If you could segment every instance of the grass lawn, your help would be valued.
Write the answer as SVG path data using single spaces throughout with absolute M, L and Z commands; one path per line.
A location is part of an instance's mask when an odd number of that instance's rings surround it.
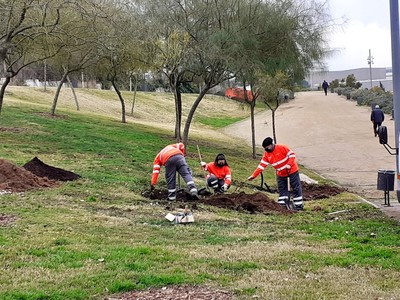
M 82 176 L 78 181 L 64 183 L 56 188 L 0 195 L 0 216 L 12 217 L 13 222 L 0 227 L 0 299 L 101 299 L 121 292 L 176 285 L 198 285 L 218 288 L 233 292 L 236 299 L 398 299 L 400 292 L 400 228 L 397 222 L 385 216 L 373 207 L 359 201 L 356 195 L 344 192 L 332 198 L 305 202 L 305 212 L 290 215 L 272 214 L 249 214 L 200 204 L 193 212 L 196 222 L 187 226 L 170 223 L 163 217 L 170 211 L 177 211 L 179 203 L 170 204 L 145 198 L 141 194 L 149 188 L 153 159 L 159 150 L 174 140 L 169 120 L 173 119 L 174 110 L 171 95 L 139 93 L 134 113 L 125 124 L 121 124 L 116 97 L 112 92 L 80 90 L 77 98 L 81 100 L 81 111 L 75 111 L 67 90 L 62 96 L 56 118 L 48 118 L 53 91 L 45 92 L 27 88 L 11 88 L 6 97 L 0 119 L 0 128 L 17 130 L 0 130 L 0 158 L 20 166 L 37 156 L 47 164 L 72 171 Z M 199 167 L 196 144 L 200 147 L 204 160 L 211 161 L 220 152 L 225 154 L 233 172 L 234 182 L 244 182 L 259 162 L 251 158 L 251 148 L 227 136 L 222 144 L 217 129 L 248 116 L 248 109 L 235 102 L 210 97 L 200 105 L 190 137 L 187 159 L 199 187 L 204 186 L 203 173 Z M 264 171 L 268 185 L 275 186 L 273 170 Z M 187 94 L 184 98 L 184 115 L 195 97 Z M 213 101 L 222 101 L 224 109 L 221 113 L 211 109 Z M 166 188 L 163 170 L 157 188 Z M 255 189 L 245 188 L 245 193 L 254 193 Z M 302 167 L 302 173 L 313 174 Z

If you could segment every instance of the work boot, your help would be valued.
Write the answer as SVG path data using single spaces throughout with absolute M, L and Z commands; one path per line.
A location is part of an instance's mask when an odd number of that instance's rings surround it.
M 199 200 L 200 199 L 198 193 L 197 189 L 194 188 L 190 190 L 190 194 L 192 198 L 192 199 L 197 200 Z
M 214 188 L 214 194 L 221 194 L 224 192 L 219 188 Z
M 168 201 L 176 201 L 177 196 L 176 193 L 177 192 L 169 192 L 168 195 Z
M 304 210 L 304 206 L 302 205 L 294 205 L 293 208 L 294 210 L 299 211 L 303 211 Z

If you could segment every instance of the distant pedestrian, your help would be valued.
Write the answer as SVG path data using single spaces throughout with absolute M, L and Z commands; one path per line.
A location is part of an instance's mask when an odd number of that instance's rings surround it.
M 168 200 L 176 200 L 177 191 L 176 186 L 176 171 L 180 174 L 186 183 L 190 194 L 194 199 L 199 199 L 198 192 L 193 180 L 191 172 L 187 164 L 184 156 L 185 148 L 183 143 L 175 143 L 167 146 L 160 151 L 155 158 L 153 165 L 153 172 L 151 182 L 151 191 L 153 191 L 157 182 L 161 167 L 161 166 L 165 166 L 166 171 L 165 175 L 167 183 L 168 191 Z
M 380 125 L 381 127 L 383 120 L 384 122 L 384 114 L 382 110 L 380 109 L 379 105 L 376 105 L 374 109 L 372 110 L 371 114 L 371 118 L 370 118 L 373 125 L 374 136 L 376 137 L 378 134 L 378 129 Z
M 329 85 L 325 80 L 324 80 L 322 84 L 322 87 L 326 96 L 327 96 L 327 92 Z
M 288 179 L 289 178 L 290 185 L 293 191 L 293 202 L 295 210 L 303 210 L 303 202 L 302 187 L 299 172 L 298 173 L 299 168 L 296 161 L 296 157 L 294 152 L 288 148 L 288 146 L 281 144 L 274 144 L 272 137 L 268 137 L 263 141 L 262 146 L 265 151 L 261 161 L 252 175 L 248 177 L 249 182 L 255 178 L 269 165 L 275 168 L 277 176 L 277 181 L 279 193 L 278 204 L 284 207 L 289 207 L 290 195 Z

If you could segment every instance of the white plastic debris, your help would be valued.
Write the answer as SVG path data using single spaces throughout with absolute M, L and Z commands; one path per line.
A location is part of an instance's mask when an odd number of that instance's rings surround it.
M 300 175 L 300 180 L 303 182 L 305 182 L 309 184 L 318 184 L 318 181 L 312 179 L 306 175 L 302 173 L 298 174 Z

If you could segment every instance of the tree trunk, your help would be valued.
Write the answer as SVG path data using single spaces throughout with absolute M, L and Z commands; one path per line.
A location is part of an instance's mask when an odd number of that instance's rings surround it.
M 11 77 L 7 76 L 6 76 L 5 80 L 1 87 L 0 92 L 0 114 L 1 114 L 3 102 L 6 88 L 10 82 L 11 81 Z
M 169 74 L 165 74 L 168 76 L 170 89 L 173 92 L 175 105 L 175 129 L 174 138 L 175 136 L 177 142 L 180 142 L 182 138 L 181 132 L 182 116 L 182 105 L 181 94 L 178 84 L 179 86 L 179 79 L 181 75 L 180 73 L 173 72 Z
M 276 109 L 273 109 L 272 112 L 272 127 L 274 143 L 276 144 L 277 143 L 276 132 L 275 119 L 275 115 Z
M 193 104 L 187 118 L 185 125 L 183 136 L 183 142 L 185 146 L 186 148 L 188 144 L 188 139 L 189 131 L 192 119 L 197 108 L 199 104 L 210 87 L 207 84 L 201 91 L 200 93 Z
M 134 107 L 136 99 L 136 95 L 137 91 L 138 81 L 136 77 L 134 76 L 133 76 L 135 81 L 134 86 L 134 91 L 131 110 L 131 115 L 133 116 Z
M 62 86 L 66 79 L 68 75 L 69 71 L 64 71 L 64 73 L 60 82 L 58 85 L 55 95 L 53 99 L 52 107 L 51 108 L 51 112 L 50 112 L 53 117 L 55 114 L 56 107 L 58 99 Z
M 258 95 L 257 96 L 255 92 L 254 94 L 254 88 L 253 84 L 250 84 L 251 88 L 250 92 L 251 90 L 252 99 L 249 99 L 248 96 L 246 86 L 246 82 L 244 79 L 243 84 L 243 88 L 244 94 L 243 94 L 245 102 L 249 104 L 250 105 L 251 119 L 251 127 L 252 147 L 252 156 L 254 160 L 256 157 L 256 151 L 255 132 L 255 118 L 254 114 L 256 103 L 256 102 Z
M 69 84 L 73 94 L 74 99 L 77 109 L 78 112 L 80 109 L 78 101 L 74 88 L 70 79 L 68 75 L 67 78 L 67 80 Z
M 114 88 L 118 96 L 121 103 L 122 113 L 122 123 L 126 123 L 126 118 L 125 105 L 124 100 L 121 93 L 116 84 L 114 80 L 111 80 L 112 85 Z
M 179 142 L 180 142 L 182 138 L 181 132 L 182 116 L 182 104 L 181 93 L 179 89 L 179 87 L 174 86 L 173 92 L 174 90 L 175 106 L 176 115 L 175 132 L 175 137 L 178 143 Z
M 254 160 L 256 157 L 256 150 L 255 133 L 255 119 L 254 115 L 255 107 L 255 102 L 257 101 L 253 101 L 250 103 L 251 121 L 251 126 L 252 144 L 252 156 Z

